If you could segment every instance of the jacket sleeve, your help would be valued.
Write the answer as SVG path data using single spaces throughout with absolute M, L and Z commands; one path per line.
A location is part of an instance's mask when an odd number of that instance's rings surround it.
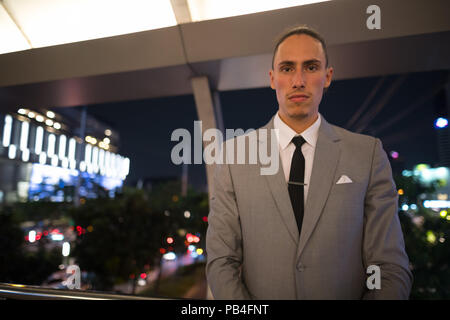
M 225 299 L 229 300 L 240 299 L 250 299 L 250 296 L 241 278 L 242 252 L 242 237 L 238 207 L 236 201 L 230 169 L 227 164 L 217 164 L 215 167 L 214 182 L 212 194 L 210 198 L 210 212 L 208 218 L 208 228 L 206 238 L 206 245 L 207 257 L 206 274 L 208 283 L 215 299 Z
M 392 171 L 385 151 L 384 151 L 380 140 L 376 139 L 374 145 L 371 174 L 365 199 L 364 226 L 363 255 L 364 263 L 366 270 L 371 264 L 380 267 L 381 284 L 380 288 L 368 289 L 363 298 L 364 299 L 408 299 L 411 290 L 412 282 L 412 274 L 409 268 L 409 260 L 405 250 L 405 246 L 398 214 L 398 196 L 395 184 L 392 177 Z

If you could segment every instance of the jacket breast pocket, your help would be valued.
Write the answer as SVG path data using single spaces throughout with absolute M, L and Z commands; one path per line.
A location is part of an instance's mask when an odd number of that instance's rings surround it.
M 331 189 L 329 199 L 335 206 L 342 207 L 358 207 L 363 206 L 366 190 L 366 185 L 362 183 L 353 182 L 351 183 L 334 184 Z
M 333 226 L 333 229 L 336 234 L 335 237 L 342 239 L 354 232 L 359 230 L 357 226 L 361 226 L 362 224 L 364 213 L 364 206 L 366 187 L 363 183 L 354 183 L 336 184 L 332 186 L 326 205 L 323 218 L 327 225 Z

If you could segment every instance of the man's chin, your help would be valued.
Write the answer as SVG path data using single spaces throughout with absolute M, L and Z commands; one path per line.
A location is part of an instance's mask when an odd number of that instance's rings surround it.
M 317 119 L 318 115 L 318 111 L 314 112 L 315 111 L 301 111 L 299 110 L 295 112 L 289 112 L 288 116 L 292 122 L 293 121 L 300 123 L 300 122 L 307 123 L 311 123 L 315 121 Z
M 284 107 L 285 108 L 280 109 L 280 113 L 285 116 L 282 118 L 289 118 L 292 120 L 296 121 L 300 121 L 309 120 L 317 118 L 318 112 L 318 108 L 314 108 L 310 105 L 302 104 L 289 104 Z
M 314 112 L 303 111 L 300 110 L 296 111 L 290 112 L 288 116 L 293 119 L 300 120 L 302 120 L 310 118 L 315 115 L 312 113 Z

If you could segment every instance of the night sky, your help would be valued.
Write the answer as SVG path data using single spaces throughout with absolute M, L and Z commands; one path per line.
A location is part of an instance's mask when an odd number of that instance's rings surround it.
M 120 134 L 119 153 L 130 158 L 131 162 L 130 173 L 126 181 L 126 185 L 135 185 L 138 179 L 173 177 L 181 177 L 182 167 L 172 164 L 170 157 L 171 150 L 177 143 L 170 140 L 172 131 L 178 128 L 186 128 L 193 134 L 193 122 L 198 120 L 193 95 L 103 104 L 88 106 L 88 113 L 114 127 Z M 443 71 L 406 74 L 394 94 L 377 114 L 369 119 L 368 124 L 361 133 L 373 135 L 381 139 L 386 152 L 394 150 L 400 154 L 399 160 L 392 160 L 394 170 L 411 169 L 416 163 L 427 163 L 432 166 L 437 165 L 439 160 L 437 131 L 433 128 L 433 124 L 438 115 L 445 115 L 448 104 L 442 91 L 437 94 L 432 95 L 433 90 L 447 79 L 448 73 Z M 225 128 L 242 129 L 257 128 L 267 123 L 276 112 L 278 107 L 274 90 L 268 88 L 220 92 L 220 98 Z M 363 104 L 366 98 L 377 84 L 380 77 L 334 81 L 322 100 L 319 110 L 328 122 L 354 131 L 358 124 L 348 128 L 347 123 Z M 382 85 L 360 118 L 371 112 L 403 75 L 386 76 Z M 189 168 L 189 184 L 196 188 L 206 190 L 206 174 L 204 165 L 191 164 Z M 402 117 L 391 125 L 380 131 L 390 121 L 402 115 Z

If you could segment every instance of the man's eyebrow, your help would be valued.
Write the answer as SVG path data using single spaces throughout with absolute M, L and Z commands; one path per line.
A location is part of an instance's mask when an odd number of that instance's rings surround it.
M 295 65 L 295 62 L 293 61 L 286 60 L 284 61 L 280 61 L 282 62 L 278 63 L 278 66 L 288 65 L 289 66 Z
M 303 65 L 307 65 L 315 63 L 321 64 L 321 61 L 317 59 L 309 59 L 311 60 L 307 60 L 303 62 Z
M 278 66 L 292 66 L 296 64 L 294 61 L 286 60 L 284 61 L 280 61 L 282 62 L 278 63 Z M 302 62 L 303 65 L 307 65 L 315 63 L 321 64 L 321 61 L 318 59 L 314 59 L 314 58 Z

